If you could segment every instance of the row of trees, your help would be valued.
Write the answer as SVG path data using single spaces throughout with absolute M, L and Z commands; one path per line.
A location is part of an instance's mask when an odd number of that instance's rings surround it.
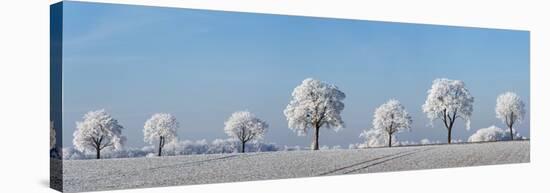
M 320 128 L 324 127 L 338 131 L 345 126 L 341 114 L 344 108 L 343 100 L 347 97 L 337 86 L 318 80 L 308 78 L 295 88 L 292 94 L 292 99 L 285 109 L 284 114 L 288 122 L 288 127 L 299 135 L 305 135 L 309 130 L 313 130 L 312 150 L 319 150 L 319 140 Z M 448 134 L 447 142 L 451 143 L 452 129 L 459 118 L 465 120 L 468 129 L 473 109 L 474 99 L 462 81 L 445 79 L 434 80 L 422 110 L 432 122 L 439 119 L 444 123 Z M 73 143 L 76 149 L 83 152 L 95 152 L 98 160 L 101 156 L 101 151 L 106 148 L 120 149 L 127 139 L 122 135 L 123 126 L 103 109 L 86 113 L 83 117 L 83 121 L 77 122 L 76 130 L 73 135 Z M 410 130 L 412 123 L 412 118 L 401 103 L 397 100 L 391 99 L 375 109 L 372 130 L 377 131 L 372 133 L 385 133 L 387 138 L 388 146 L 392 147 L 392 139 L 396 133 Z M 239 111 L 233 113 L 224 123 L 224 132 L 230 137 L 237 140 L 241 143 L 240 152 L 245 152 L 246 142 L 262 139 L 269 126 L 266 122 L 247 111 Z M 165 145 L 177 141 L 177 132 L 179 124 L 175 116 L 165 113 L 157 113 L 145 122 L 143 130 L 145 143 L 156 144 L 158 148 L 157 155 L 161 156 Z M 516 93 L 507 92 L 497 97 L 496 115 L 509 127 L 511 139 L 513 139 L 512 131 L 514 124 L 522 120 L 525 113 L 524 104 Z
M 284 113 L 288 121 L 288 127 L 302 135 L 311 129 L 314 130 L 313 140 L 311 149 L 315 150 L 319 150 L 319 129 L 322 127 L 331 128 L 337 131 L 345 126 L 340 114 L 345 107 L 343 101 L 345 97 L 344 92 L 340 91 L 337 86 L 314 79 L 308 78 L 303 81 L 301 85 L 297 86 L 292 93 L 292 99 L 285 110 Z M 428 95 L 425 102 L 422 106 L 422 110 L 430 120 L 433 127 L 433 120 L 441 120 L 445 126 L 447 133 L 447 143 L 452 143 L 452 130 L 457 120 L 460 119 L 466 121 L 466 128 L 469 129 L 471 116 L 473 111 L 474 98 L 466 87 L 463 81 L 442 78 L 434 80 L 431 87 L 428 91 Z M 394 134 L 398 132 L 410 130 L 412 122 L 412 118 L 400 102 L 394 99 L 390 99 L 375 110 L 372 129 L 374 132 L 365 132 L 361 135 L 378 135 L 385 132 L 387 138 L 388 146 L 391 147 Z M 515 123 L 522 121 L 525 114 L 525 105 L 519 96 L 512 92 L 507 92 L 497 97 L 496 112 L 496 117 L 504 122 L 509 129 L 510 139 L 513 139 L 513 127 Z
M 73 143 L 76 149 L 83 152 L 95 152 L 97 160 L 101 158 L 101 150 L 108 148 L 116 150 L 121 149 L 127 138 L 122 135 L 123 126 L 109 114 L 104 109 L 95 111 L 91 111 L 85 114 L 82 122 L 77 122 L 77 126 L 73 136 Z M 224 131 L 228 136 L 240 141 L 241 145 L 240 152 L 244 152 L 246 143 L 252 140 L 257 140 L 262 138 L 268 127 L 268 124 L 258 118 L 253 114 L 247 111 L 239 111 L 232 114 L 225 123 Z M 177 131 L 179 128 L 179 123 L 174 115 L 166 113 L 157 113 L 145 122 L 143 132 L 144 136 L 143 141 L 150 144 L 156 144 L 158 149 L 157 155 L 162 157 L 162 151 L 166 144 L 177 142 Z M 54 145 L 50 144 L 51 148 Z

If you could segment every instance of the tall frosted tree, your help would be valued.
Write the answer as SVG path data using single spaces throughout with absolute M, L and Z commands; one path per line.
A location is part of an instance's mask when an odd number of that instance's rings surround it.
M 240 153 L 245 153 L 245 147 L 246 143 L 252 140 L 257 140 L 263 138 L 264 135 L 268 127 L 268 124 L 255 116 L 255 115 L 247 111 L 239 111 L 233 113 L 227 120 L 224 124 L 225 125 L 224 130 L 227 135 L 231 137 L 240 141 L 241 145 Z
M 305 135 L 309 129 L 314 129 L 313 141 L 311 147 L 312 150 L 319 150 L 319 131 L 322 126 L 337 131 L 344 127 L 344 121 L 342 120 L 341 113 L 344 108 L 344 102 L 345 94 L 335 85 L 310 78 L 307 78 L 299 85 L 293 91 L 291 100 L 284 111 L 286 117 L 288 122 L 288 127 L 294 131 L 299 135 Z
M 76 149 L 83 152 L 91 152 L 95 151 L 97 160 L 101 158 L 101 151 L 106 148 L 109 148 L 117 150 L 122 148 L 126 138 L 122 134 L 123 127 L 109 114 L 105 110 L 101 109 L 102 110 L 90 111 L 83 116 L 83 121 L 76 123 L 76 129 L 73 135 L 73 143 Z
M 391 147 L 392 145 L 392 135 L 397 132 L 405 131 L 410 129 L 412 122 L 412 118 L 406 110 L 404 106 L 398 101 L 391 98 L 389 101 L 383 104 L 376 109 L 374 114 L 373 125 L 374 129 L 384 131 L 387 135 L 388 146 Z
M 162 150 L 167 143 L 173 142 L 177 140 L 177 129 L 179 128 L 179 124 L 174 115 L 166 113 L 156 113 L 149 119 L 145 122 L 144 127 L 144 140 L 146 143 L 153 144 L 158 143 L 158 156 L 162 156 Z
M 496 117 L 506 124 L 509 129 L 510 135 L 510 139 L 513 140 L 514 136 L 513 128 L 514 124 L 522 121 L 525 115 L 525 104 L 517 94 L 512 92 L 506 92 L 506 93 L 499 95 L 496 102 L 496 107 L 495 109 L 496 113 Z
M 452 80 L 443 78 L 434 80 L 431 89 L 428 90 L 428 95 L 424 105 L 422 107 L 423 111 L 431 121 L 438 119 L 442 121 L 447 129 L 448 143 L 451 144 L 452 133 L 452 129 L 457 119 L 460 118 L 466 121 L 466 129 L 469 129 L 471 115 L 473 111 L 473 107 L 474 97 L 471 96 L 463 81 L 457 80 Z

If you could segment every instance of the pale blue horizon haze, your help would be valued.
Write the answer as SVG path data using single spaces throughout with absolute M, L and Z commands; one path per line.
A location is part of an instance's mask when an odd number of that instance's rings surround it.
M 441 121 L 435 120 L 433 128 L 421 108 L 433 80 L 439 78 L 463 80 L 475 100 L 470 130 L 465 130 L 464 120 L 459 120 L 453 131 L 453 138 L 465 140 L 478 129 L 491 126 L 506 127 L 495 116 L 495 105 L 497 96 L 507 91 L 517 92 L 526 104 L 527 113 L 524 121 L 515 126 L 522 136 L 530 137 L 529 31 L 489 29 L 291 16 L 122 5 L 75 2 L 64 2 L 63 29 L 63 147 L 71 146 L 76 123 L 87 111 L 105 109 L 124 126 L 123 134 L 128 138 L 127 147 L 141 147 L 145 145 L 142 132 L 144 123 L 154 113 L 163 112 L 173 114 L 180 121 L 179 140 L 190 140 L 228 138 L 223 129 L 225 120 L 235 111 L 249 110 L 270 125 L 263 141 L 280 145 L 310 146 L 312 136 L 298 136 L 288 127 L 283 111 L 290 100 L 293 89 L 305 79 L 310 77 L 337 85 L 346 95 L 345 108 L 342 114 L 346 127 L 338 132 L 322 129 L 320 135 L 320 145 L 339 146 L 347 148 L 348 144 L 363 142 L 359 135 L 365 128 L 371 128 L 374 109 L 391 98 L 399 100 L 409 111 L 413 119 L 412 131 L 397 134 L 398 140 L 419 141 L 424 138 L 446 142 L 446 131 Z

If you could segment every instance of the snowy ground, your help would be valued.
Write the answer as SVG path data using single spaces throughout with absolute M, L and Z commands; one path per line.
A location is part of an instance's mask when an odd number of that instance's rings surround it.
M 472 144 L 438 145 L 348 150 L 325 150 L 317 151 L 273 152 L 237 154 L 198 155 L 155 158 L 139 158 L 92 160 L 78 160 L 64 161 L 63 167 L 64 177 L 64 190 L 70 192 L 164 186 L 243 181 L 331 175 L 411 170 L 470 166 L 530 162 L 530 141 L 515 141 L 513 142 L 499 142 Z

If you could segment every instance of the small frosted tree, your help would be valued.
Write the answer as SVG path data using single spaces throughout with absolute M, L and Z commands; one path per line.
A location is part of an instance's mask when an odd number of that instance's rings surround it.
M 268 127 L 268 124 L 255 116 L 255 115 L 247 111 L 239 111 L 233 113 L 227 120 L 224 124 L 225 124 L 224 130 L 227 135 L 231 137 L 240 141 L 241 145 L 240 153 L 245 153 L 245 146 L 248 141 L 261 139 L 265 133 Z
M 384 131 L 387 135 L 388 142 L 388 146 L 391 147 L 392 145 L 392 135 L 397 132 L 401 132 L 410 129 L 412 122 L 412 118 L 406 110 L 404 106 L 398 101 L 391 98 L 389 101 L 383 104 L 375 110 L 373 125 L 374 129 Z
M 146 143 L 153 144 L 158 143 L 158 156 L 162 156 L 162 150 L 167 143 L 175 142 L 177 139 L 177 129 L 179 128 L 179 124 L 174 116 L 170 114 L 164 113 L 159 113 L 152 115 L 152 117 L 145 122 L 144 127 L 144 140 Z
M 525 115 L 525 105 L 521 99 L 516 93 L 510 92 L 506 92 L 506 93 L 499 95 L 496 102 L 496 107 L 495 109 L 496 113 L 496 117 L 506 124 L 509 130 L 510 138 L 512 141 L 514 138 L 513 127 L 515 123 L 522 121 Z
M 53 121 L 50 121 L 50 157 L 53 158 L 61 158 L 60 151 L 60 149 L 56 147 L 57 145 L 56 137 L 56 133 L 54 123 Z
M 344 122 L 341 117 L 341 113 L 344 108 L 344 102 L 345 94 L 335 85 L 310 78 L 307 78 L 298 86 L 294 90 L 292 94 L 292 99 L 284 111 L 286 117 L 288 122 L 288 127 L 294 131 L 299 135 L 305 135 L 308 129 L 314 129 L 313 141 L 311 147 L 312 150 L 319 150 L 319 129 L 322 127 L 331 128 L 337 131 L 344 127 Z
M 509 140 L 513 138 L 514 137 L 509 136 L 507 131 L 504 129 L 499 128 L 493 125 L 487 128 L 482 128 L 478 130 L 468 138 L 468 142 L 485 142 L 494 141 Z M 519 138 L 521 138 L 522 137 L 518 133 L 513 130 L 513 136 L 515 136 Z
M 122 149 L 124 143 L 126 139 L 122 134 L 123 127 L 109 114 L 104 109 L 94 111 L 90 111 L 83 116 L 83 121 L 76 123 L 76 129 L 72 136 L 74 136 L 73 143 L 76 149 L 83 152 L 91 152 L 95 151 L 97 160 L 101 158 L 101 151 L 107 148 L 117 150 Z
M 470 121 L 470 117 L 473 111 L 473 105 L 474 99 L 470 94 L 463 81 L 457 80 L 443 79 L 434 79 L 431 89 L 428 91 L 428 95 L 424 105 L 422 107 L 423 111 L 432 122 L 436 119 L 442 120 L 447 130 L 448 142 L 450 145 L 451 141 L 452 129 L 457 119 L 460 118 L 466 121 L 466 129 L 469 130 Z
M 359 137 L 364 139 L 366 141 L 362 144 L 358 144 L 358 147 L 361 148 L 382 147 L 389 143 L 390 140 L 392 144 L 396 144 L 395 136 L 388 136 L 392 138 L 388 140 L 388 137 L 384 131 L 379 129 L 365 129 L 360 135 Z

